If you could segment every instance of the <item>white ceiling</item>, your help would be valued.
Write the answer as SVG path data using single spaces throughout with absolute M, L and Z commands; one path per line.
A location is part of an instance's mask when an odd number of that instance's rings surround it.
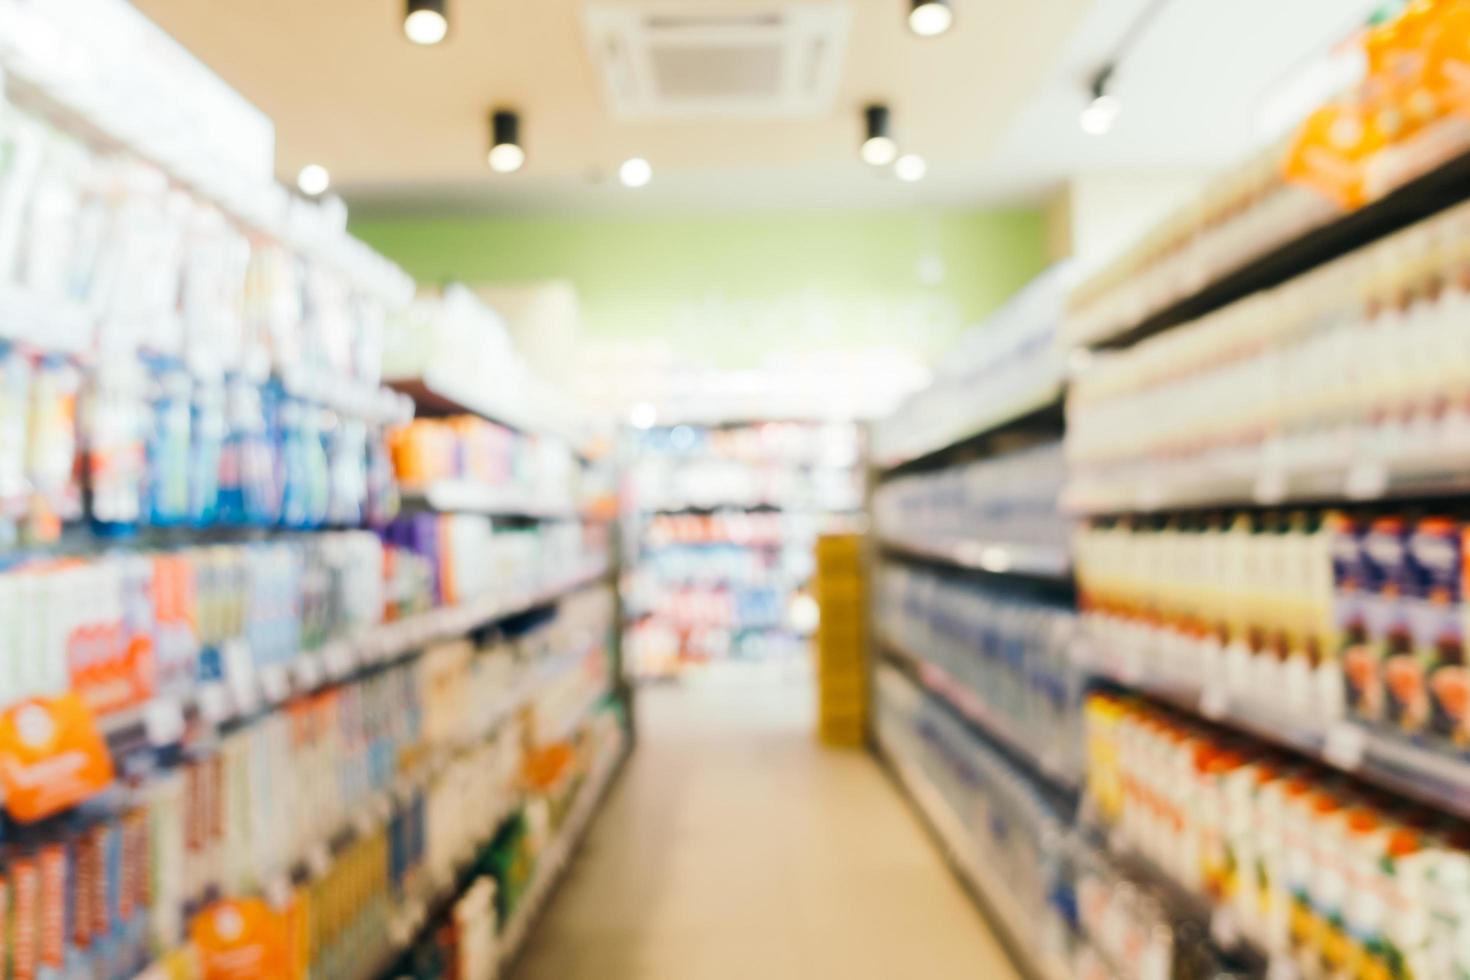
M 1252 152 L 1270 136 L 1259 126 L 1263 106 L 1309 66 L 1349 36 L 1383 0 L 1166 0 L 1124 54 L 1108 89 L 1122 100 L 1122 111 L 1112 131 L 1101 137 L 1084 134 L 1077 122 L 1092 76 L 1108 59 L 1150 0 L 1095 0 L 1073 32 L 1061 55 L 1005 132 L 977 179 L 985 196 L 1001 200 L 1032 196 L 1079 173 L 1213 172 Z
M 1220 167 L 1253 138 L 1260 99 L 1296 67 L 1343 36 L 1374 4 L 1364 0 L 1169 0 L 1115 76 L 1124 109 L 1116 129 L 1103 139 L 1085 136 L 1075 122 L 1090 77 L 1146 0 L 954 0 L 957 27 L 941 39 L 915 39 L 902 25 L 906 0 L 852 0 L 853 19 L 841 82 L 831 111 L 809 120 L 623 121 L 608 111 L 583 33 L 581 0 L 454 0 L 451 40 L 436 48 L 414 48 L 400 33 L 401 0 L 255 0 L 249 2 L 133 1 L 267 113 L 278 124 L 279 174 L 288 181 L 307 162 L 323 163 L 350 204 L 378 209 L 527 211 L 680 210 L 986 203 L 1032 199 L 1078 172 Z M 901 142 L 929 159 L 929 177 L 913 186 L 875 172 L 857 160 L 861 106 L 874 98 L 890 102 Z M 486 111 L 499 104 L 519 108 L 529 160 L 521 174 L 492 175 L 484 164 Z M 648 157 L 656 170 L 652 185 L 637 192 L 620 187 L 614 177 L 619 161 L 634 154 Z

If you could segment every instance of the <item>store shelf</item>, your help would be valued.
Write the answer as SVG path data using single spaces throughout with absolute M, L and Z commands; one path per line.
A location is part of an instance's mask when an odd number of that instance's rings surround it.
M 1038 954 L 1031 939 L 1032 930 L 1024 912 L 1013 900 L 1006 882 L 996 879 L 990 870 L 991 866 L 977 840 L 921 770 L 904 759 L 901 753 L 886 741 L 880 731 L 878 741 L 880 755 L 940 845 L 956 874 L 975 896 L 998 933 L 1013 962 L 1029 980 L 1072 980 L 1065 963 Z
M 1051 785 L 1054 790 L 1065 796 L 1075 796 L 1080 787 L 1078 773 L 1072 772 L 1052 753 L 1038 753 L 1031 741 L 1006 719 L 996 714 L 966 686 L 951 676 L 948 672 L 887 637 L 879 635 L 878 641 L 888 654 L 887 659 L 949 709 L 969 727 L 975 730 L 990 743 L 998 745 L 1008 756 Z
M 474 415 L 524 433 L 550 436 L 563 440 L 585 458 L 585 439 L 573 426 L 536 417 L 503 398 L 487 397 L 484 392 L 469 392 L 431 371 L 421 376 L 385 379 L 385 385 L 413 400 L 420 414 L 435 416 L 456 415 Z
M 823 506 L 818 503 L 797 503 L 769 501 L 730 501 L 720 502 L 673 504 L 645 508 L 638 511 L 639 516 L 648 519 L 660 517 L 695 516 L 707 516 L 735 512 L 789 516 L 833 517 L 838 518 L 862 514 L 861 503 L 854 503 L 844 506 Z
M 247 675 L 202 685 L 188 697 L 159 697 L 137 707 L 107 714 L 98 724 L 115 757 L 123 757 L 146 746 L 172 745 L 184 739 L 190 719 L 211 726 L 236 724 L 270 710 L 292 698 L 306 695 L 421 651 L 425 647 L 552 604 L 564 596 L 606 577 L 609 569 L 601 565 L 552 586 L 517 595 L 489 596 L 454 606 L 427 611 L 375 627 L 357 636 L 334 641 L 317 650 L 299 652 L 289 663 L 264 666 Z
M 1091 647 L 1078 650 L 1079 662 L 1090 676 L 1131 692 L 1135 692 L 1208 722 L 1246 734 L 1348 773 L 1357 779 L 1470 820 L 1470 758 L 1460 758 L 1402 737 L 1389 736 L 1352 720 L 1318 723 L 1297 715 L 1231 698 L 1221 687 L 1207 684 L 1198 670 L 1187 677 L 1165 678 L 1149 672 L 1142 663 L 1124 653 Z
M 1087 825 L 1084 836 L 1107 853 L 1109 861 L 1129 879 L 1144 886 L 1149 893 L 1158 898 L 1173 920 L 1191 922 L 1197 935 L 1209 937 L 1211 945 L 1238 962 L 1240 968 L 1229 976 L 1265 980 L 1287 980 L 1296 976 L 1284 956 L 1274 956 L 1251 942 L 1240 930 L 1234 912 L 1185 887 L 1140 851 L 1129 846 L 1121 837 L 1100 826 Z
M 560 519 L 571 520 L 580 517 L 575 506 L 544 502 L 523 493 L 492 488 L 469 480 L 441 480 L 423 487 L 408 487 L 403 489 L 402 496 L 406 506 L 445 512 L 474 513 L 505 517 L 523 517 L 547 520 Z
M 885 472 L 911 468 L 981 440 L 1041 423 L 1060 426 L 1065 386 L 1059 377 L 1024 397 L 997 409 L 993 407 L 959 424 L 945 428 L 942 432 L 921 440 L 919 445 L 906 452 L 897 452 L 875 457 L 872 464 L 875 469 Z
M 1166 306 L 1125 329 L 1088 343 L 1095 348 L 1123 348 L 1177 325 L 1188 322 L 1257 291 L 1273 287 L 1322 264 L 1427 217 L 1470 196 L 1470 153 L 1462 152 L 1426 173 L 1405 180 L 1394 190 L 1359 209 L 1352 211 L 1250 260 L 1193 293 Z
M 896 553 L 966 569 L 983 571 L 994 574 L 1005 574 L 1052 579 L 1070 578 L 1071 560 L 1068 552 L 1060 548 L 969 539 L 950 539 L 886 533 L 880 533 L 878 537 L 881 546 Z
M 528 937 L 539 915 L 552 895 L 568 864 L 586 835 L 595 814 L 627 756 L 621 737 L 617 749 L 609 749 L 580 791 L 556 838 L 538 858 L 534 879 L 514 911 L 499 938 L 499 959 L 504 973 L 524 949 Z
M 1345 462 L 1317 467 L 1255 467 L 1227 470 L 1202 463 L 1186 478 L 1159 477 L 1106 488 L 1073 485 L 1063 496 L 1064 509 L 1074 514 L 1096 516 L 1112 514 L 1147 513 L 1220 507 L 1272 507 L 1284 504 L 1316 504 L 1456 496 L 1470 492 L 1470 452 L 1447 447 L 1443 452 L 1393 461 L 1376 452 L 1349 453 Z

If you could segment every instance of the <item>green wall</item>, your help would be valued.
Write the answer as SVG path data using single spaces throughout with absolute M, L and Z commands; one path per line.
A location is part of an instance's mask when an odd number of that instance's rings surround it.
M 960 329 L 979 320 L 1045 265 L 1043 217 L 1032 209 L 1003 211 L 877 212 L 633 218 L 370 218 L 354 221 L 351 230 L 426 284 L 457 280 L 472 286 L 493 282 L 567 279 L 580 296 L 583 334 L 590 339 L 616 340 L 667 339 L 676 352 L 724 367 L 753 366 L 772 350 L 895 345 L 932 357 L 940 353 Z

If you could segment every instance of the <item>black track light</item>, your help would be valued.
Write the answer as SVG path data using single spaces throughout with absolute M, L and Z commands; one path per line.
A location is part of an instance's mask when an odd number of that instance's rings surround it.
M 413 43 L 428 46 L 437 44 L 445 38 L 448 32 L 447 0 L 407 0 L 403 28 L 406 37 Z
M 898 147 L 890 132 L 890 109 L 884 104 L 871 104 L 864 108 L 865 136 L 860 149 L 860 155 L 865 162 L 874 166 L 886 166 L 892 163 L 898 154 Z
M 910 8 L 908 19 L 909 27 L 914 34 L 923 37 L 933 37 L 947 32 L 953 24 L 953 11 L 949 0 L 910 0 Z
M 518 114 L 512 111 L 503 109 L 494 111 L 490 117 L 491 143 L 488 153 L 488 161 L 490 168 L 498 173 L 511 173 L 519 170 L 525 161 L 525 153 L 520 143 L 519 122 Z

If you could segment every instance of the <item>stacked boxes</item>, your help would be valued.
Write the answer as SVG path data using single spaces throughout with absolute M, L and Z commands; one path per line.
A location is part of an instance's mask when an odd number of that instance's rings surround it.
M 864 742 L 867 706 L 867 648 L 866 591 L 862 555 L 862 536 L 853 534 L 831 534 L 819 536 L 816 546 L 815 596 L 820 610 L 820 623 L 816 636 L 819 689 L 819 735 L 824 744 L 859 748 Z

